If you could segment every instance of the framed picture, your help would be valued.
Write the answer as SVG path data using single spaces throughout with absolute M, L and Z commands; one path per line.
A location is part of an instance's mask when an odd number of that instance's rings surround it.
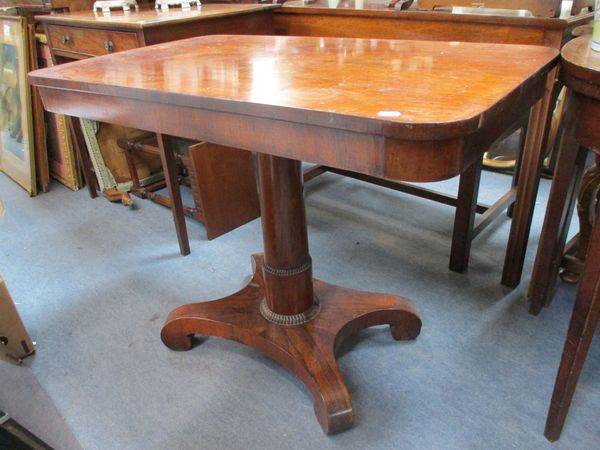
M 31 113 L 31 104 L 30 91 L 26 76 L 29 68 L 27 26 L 25 18 L 12 16 L 0 16 L 0 169 L 32 195 L 36 195 L 35 160 Z
M 45 112 L 48 162 L 50 171 L 50 176 L 71 189 L 77 191 L 80 187 L 80 183 L 76 157 L 73 147 L 66 116 Z M 41 67 L 48 67 L 53 66 L 48 44 L 45 35 L 38 35 L 38 51 L 39 61 L 38 65 Z

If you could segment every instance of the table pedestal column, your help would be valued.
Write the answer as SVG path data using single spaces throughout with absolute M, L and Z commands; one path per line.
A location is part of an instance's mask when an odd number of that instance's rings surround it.
M 393 338 L 397 340 L 414 339 L 420 333 L 421 322 L 412 303 L 402 297 L 347 289 L 312 279 L 311 261 L 308 250 L 300 162 L 272 156 L 259 155 L 259 166 L 261 205 L 265 254 L 252 256 L 254 275 L 249 284 L 237 293 L 219 300 L 190 304 L 177 308 L 170 313 L 162 330 L 161 337 L 166 346 L 175 350 L 189 350 L 192 346 L 192 338 L 196 334 L 219 336 L 245 344 L 265 354 L 293 372 L 309 389 L 313 397 L 316 416 L 325 432 L 334 433 L 349 427 L 353 424 L 353 412 L 350 397 L 338 368 L 334 353 L 338 345 L 346 338 L 355 332 L 374 325 L 390 324 Z

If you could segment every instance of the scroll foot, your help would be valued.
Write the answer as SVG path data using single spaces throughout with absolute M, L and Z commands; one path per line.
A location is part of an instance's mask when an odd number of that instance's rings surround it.
M 420 332 L 421 322 L 412 303 L 404 298 L 390 295 L 357 291 L 314 280 L 314 291 L 321 304 L 321 310 L 315 318 L 305 324 L 296 326 L 280 326 L 267 321 L 259 312 L 259 306 L 264 294 L 264 283 L 262 275 L 263 255 L 254 255 L 254 275 L 249 284 L 237 293 L 219 300 L 182 306 L 170 312 L 161 333 L 161 338 L 168 347 L 177 350 L 186 350 L 192 347 L 191 337 L 196 334 L 224 337 L 244 344 L 268 356 L 293 372 L 305 385 L 313 396 L 315 413 L 322 428 L 326 433 L 335 433 L 351 427 L 353 423 L 353 411 L 350 397 L 335 358 L 335 349 L 346 338 L 362 329 L 376 325 L 389 324 L 393 338 L 397 340 L 415 339 Z

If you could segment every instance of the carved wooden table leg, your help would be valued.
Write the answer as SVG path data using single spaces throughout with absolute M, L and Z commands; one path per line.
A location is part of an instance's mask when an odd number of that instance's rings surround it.
M 579 280 L 588 249 L 591 236 L 591 232 L 596 219 L 595 213 L 600 189 L 600 154 L 596 154 L 596 163 L 585 172 L 581 182 L 581 186 L 577 202 L 577 210 L 579 222 L 579 233 L 577 239 L 576 251 L 572 256 L 568 254 L 563 258 L 562 266 L 566 268 L 560 275 L 564 282 L 577 283 Z
M 264 248 L 264 255 L 253 255 L 254 276 L 248 285 L 237 293 L 219 300 L 182 306 L 170 312 L 160 335 L 165 345 L 175 350 L 187 350 L 191 348 L 193 334 L 220 336 L 245 344 L 267 355 L 291 371 L 300 378 L 313 395 L 315 413 L 324 431 L 328 433 L 339 432 L 353 424 L 353 412 L 350 398 L 335 358 L 335 348 L 348 336 L 364 328 L 381 324 L 390 324 L 392 335 L 396 340 L 413 339 L 420 333 L 421 322 L 412 303 L 402 297 L 350 290 L 312 279 L 312 268 L 308 247 L 300 161 L 259 154 L 259 168 Z

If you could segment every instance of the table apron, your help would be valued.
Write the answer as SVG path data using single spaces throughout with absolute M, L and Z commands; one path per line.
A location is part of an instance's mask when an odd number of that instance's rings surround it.
M 487 121 L 489 125 L 470 135 L 434 140 L 422 140 L 391 138 L 380 134 L 365 133 L 328 127 L 226 112 L 179 106 L 50 87 L 38 86 L 46 109 L 51 112 L 116 124 L 196 140 L 201 140 L 251 151 L 324 165 L 394 180 L 420 182 L 440 181 L 458 175 L 475 161 L 512 121 L 516 119 L 515 112 L 523 112 L 542 95 L 538 92 L 515 103 L 516 106 L 503 111 L 497 119 Z
M 600 117 L 600 100 L 596 100 L 592 98 L 575 93 L 574 95 L 580 96 L 579 117 L 575 134 L 578 142 L 582 145 L 589 148 L 597 148 L 600 144 L 600 123 L 597 123 L 597 118 Z

